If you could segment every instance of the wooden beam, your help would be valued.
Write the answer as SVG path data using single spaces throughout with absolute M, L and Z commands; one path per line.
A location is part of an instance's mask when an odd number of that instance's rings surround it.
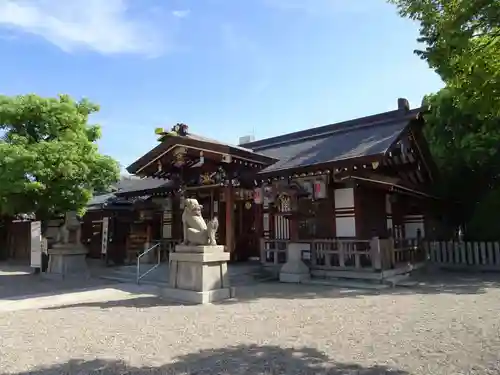
M 234 189 L 230 180 L 228 185 L 224 187 L 224 192 L 226 207 L 225 213 L 226 235 L 226 251 L 232 253 L 234 250 L 234 208 L 233 210 L 234 202 Z
M 414 172 L 419 170 L 418 162 L 409 162 L 411 163 L 395 164 L 388 164 L 384 166 L 381 166 L 378 170 L 378 172 L 385 173 L 389 172 L 398 173 L 403 173 Z

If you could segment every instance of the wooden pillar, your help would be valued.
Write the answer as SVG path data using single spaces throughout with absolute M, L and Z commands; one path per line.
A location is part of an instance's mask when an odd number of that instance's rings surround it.
M 256 237 L 260 239 L 263 235 L 263 213 L 262 204 L 253 204 L 254 214 L 254 225 Z
M 289 218 L 290 228 L 289 237 L 291 241 L 298 241 L 299 239 L 299 222 L 297 214 L 298 210 L 298 199 L 296 195 L 295 195 L 290 198 L 291 200 L 291 206 L 292 214 Z
M 230 252 L 234 252 L 234 216 L 233 218 L 234 212 L 234 189 L 230 180 L 228 184 L 224 189 L 225 200 L 226 206 L 225 218 L 226 230 L 226 251 Z
M 152 238 L 151 231 L 152 233 L 152 227 L 150 222 L 147 222 L 146 225 L 146 248 L 148 248 L 151 246 Z
M 213 219 L 214 216 L 216 216 L 214 210 L 214 190 L 212 187 L 210 190 L 210 206 L 208 212 L 209 210 L 209 219 Z

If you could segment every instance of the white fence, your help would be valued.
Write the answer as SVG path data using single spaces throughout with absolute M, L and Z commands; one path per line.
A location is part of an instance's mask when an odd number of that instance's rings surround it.
M 474 268 L 488 270 L 496 270 L 500 271 L 500 242 L 475 242 L 471 241 L 463 242 L 441 241 L 429 241 L 425 243 L 428 256 L 428 261 L 433 264 L 443 267 L 460 268 Z

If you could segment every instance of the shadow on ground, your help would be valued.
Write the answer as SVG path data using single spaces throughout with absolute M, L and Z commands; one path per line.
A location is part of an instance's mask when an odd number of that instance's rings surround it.
M 266 287 L 254 288 L 238 288 L 237 297 L 238 302 L 262 298 L 293 299 L 338 298 L 350 298 L 383 295 L 431 295 L 444 294 L 467 295 L 484 294 L 488 288 L 500 288 L 500 274 L 469 274 L 441 271 L 437 273 L 418 273 L 410 279 L 417 284 L 410 286 L 398 286 L 379 290 L 341 287 L 332 287 L 321 285 L 299 285 L 275 283 L 267 283 Z
M 145 297 L 140 297 L 120 300 L 108 301 L 87 302 L 48 307 L 43 308 L 43 310 L 59 310 L 67 308 L 83 308 L 88 307 L 92 308 L 109 309 L 121 307 L 141 309 L 148 308 L 161 307 L 184 306 L 185 304 L 178 302 L 169 300 L 154 296 L 147 296 Z M 195 305 L 186 305 L 190 307 Z
M 90 361 L 72 360 L 67 363 L 47 368 L 34 369 L 28 372 L 18 373 L 18 375 L 90 374 L 113 375 L 118 374 L 122 375 L 129 374 L 145 375 L 156 374 L 181 374 L 202 375 L 219 374 L 242 375 L 277 374 L 284 374 L 291 375 L 295 374 L 310 375 L 324 374 L 337 375 L 357 374 L 362 375 L 380 375 L 384 374 L 401 375 L 409 375 L 408 372 L 381 366 L 365 367 L 358 364 L 337 362 L 315 349 L 311 348 L 292 349 L 275 346 L 240 345 L 232 347 L 201 351 L 172 359 L 170 364 L 156 367 L 132 367 L 121 361 L 112 361 L 100 359 Z

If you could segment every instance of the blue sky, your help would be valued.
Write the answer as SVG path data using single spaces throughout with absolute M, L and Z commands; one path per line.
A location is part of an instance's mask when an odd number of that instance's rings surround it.
M 46 96 L 67 93 L 77 98 L 87 97 L 101 105 L 101 112 L 92 119 L 103 126 L 100 151 L 116 157 L 125 167 L 157 144 L 154 128 L 169 127 L 178 122 L 188 123 L 192 132 L 236 144 L 240 136 L 253 133 L 258 139 L 394 109 L 398 97 L 406 97 L 413 107 L 418 106 L 424 94 L 438 90 L 442 85 L 440 78 L 412 53 L 416 47 L 417 25 L 398 16 L 394 7 L 381 0 L 73 0 L 0 0 L 0 46 L 2 61 L 0 72 L 1 93 L 11 95 L 31 92 Z

